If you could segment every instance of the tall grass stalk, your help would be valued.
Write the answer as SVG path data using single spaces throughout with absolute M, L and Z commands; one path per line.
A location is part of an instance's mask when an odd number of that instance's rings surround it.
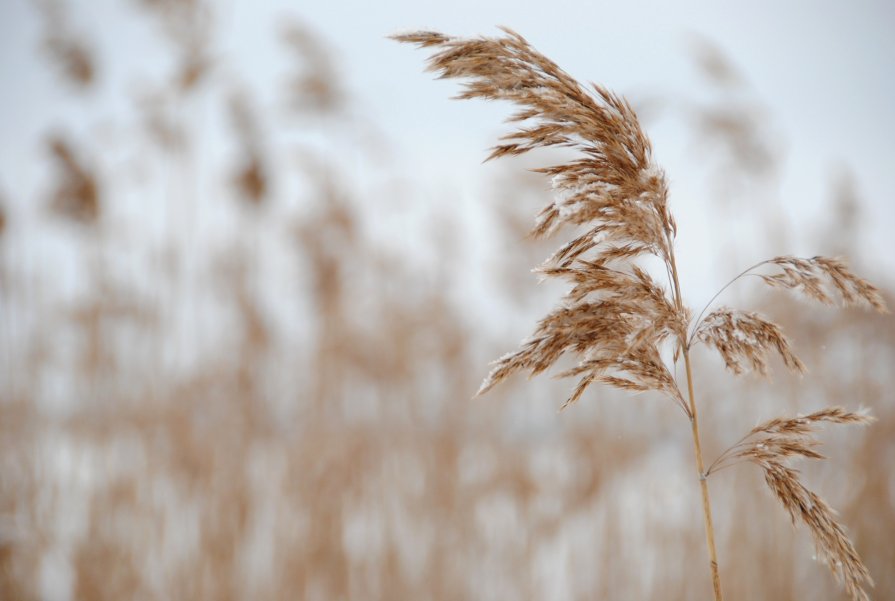
M 686 373 L 691 427 L 695 459 L 701 494 L 706 540 L 715 601 L 721 601 L 723 598 L 716 546 L 710 498 L 705 470 L 699 429 L 698 412 L 696 405 L 689 348 L 689 343 L 682 344 L 682 352 Z M 683 311 L 678 273 L 675 255 L 672 248 L 671 259 L 671 270 L 678 310 Z
M 538 148 L 563 147 L 577 153 L 571 160 L 537 170 L 551 177 L 556 195 L 539 213 L 532 234 L 545 237 L 568 225 L 577 233 L 537 269 L 545 276 L 567 280 L 571 285 L 561 304 L 544 318 L 520 349 L 499 359 L 479 390 L 480 395 L 516 372 L 538 374 L 551 368 L 564 354 L 574 355 L 579 364 L 558 374 L 579 379 L 564 407 L 578 400 L 593 382 L 631 391 L 659 393 L 675 403 L 690 421 L 715 601 L 722 601 L 722 592 L 707 479 L 717 470 L 743 461 L 760 466 L 769 487 L 793 519 L 807 526 L 823 559 L 854 601 L 867 601 L 864 585 L 873 584 L 870 575 L 829 505 L 803 485 L 788 460 L 795 457 L 821 459 L 813 433 L 820 422 L 869 423 L 871 417 L 834 407 L 796 418 L 777 418 L 754 428 L 706 468 L 701 445 L 690 349 L 697 342 L 715 349 L 734 374 L 752 371 L 767 375 L 769 355 L 776 353 L 787 367 L 799 373 L 805 370 L 779 326 L 758 314 L 726 308 L 700 312 L 695 321 L 683 300 L 674 250 L 677 227 L 668 202 L 668 188 L 664 174 L 653 161 L 651 145 L 628 101 L 598 85 L 583 86 L 516 33 L 506 28 L 502 37 L 463 39 L 426 31 L 394 36 L 396 40 L 435 50 L 428 67 L 443 77 L 465 80 L 459 99 L 477 98 L 509 101 L 520 109 L 508 119 L 518 127 L 502 137 L 488 159 L 523 154 Z M 887 309 L 876 287 L 852 273 L 839 259 L 775 257 L 743 272 L 754 274 L 773 287 L 799 291 L 808 298 L 828 304 L 864 305 L 885 313 Z M 671 294 L 638 264 L 639 259 L 652 255 L 664 262 Z M 681 358 L 686 366 L 687 398 L 683 396 L 673 368 Z

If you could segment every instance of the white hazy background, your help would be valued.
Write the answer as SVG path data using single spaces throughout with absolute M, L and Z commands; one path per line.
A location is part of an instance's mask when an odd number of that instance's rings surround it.
M 457 35 L 497 34 L 496 25 L 509 25 L 576 77 L 600 83 L 631 98 L 698 98 L 705 88 L 690 54 L 695 40 L 708 40 L 729 57 L 743 76 L 746 93 L 767 110 L 768 126 L 783 143 L 777 149 L 782 179 L 773 198 L 753 198 L 753 202 L 776 202 L 797 235 L 788 245 L 798 245 L 798 224 L 815 223 L 826 208 L 832 180 L 844 169 L 852 171 L 866 208 L 862 256 L 875 258 L 869 277 L 891 273 L 894 265 L 890 233 L 895 223 L 895 101 L 895 6 L 890 2 L 774 2 L 726 3 L 704 2 L 467 2 L 282 2 L 265 1 L 216 3 L 216 47 L 252 86 L 273 99 L 285 61 L 276 30 L 284 16 L 297 16 L 332 46 L 342 78 L 354 99 L 353 109 L 385 133 L 390 161 L 403 166 L 408 179 L 444 187 L 446 197 L 475 212 L 475 204 L 461 201 L 475 195 L 481 178 L 494 174 L 494 165 L 480 166 L 486 150 L 503 130 L 499 124 L 508 107 L 448 100 L 458 87 L 421 73 L 425 55 L 386 39 L 393 32 L 429 28 Z M 58 92 L 52 69 L 39 68 L 40 22 L 31 2 L 7 0 L 0 7 L 0 133 L 0 187 L 17 203 L 29 204 L 38 194 L 45 156 L 39 135 L 49 121 L 84 130 L 97 124 L 79 121 L 80 107 Z M 74 30 L 88 30 L 101 61 L 99 88 L 88 101 L 94 110 L 98 105 L 111 122 L 131 107 L 122 91 L 136 92 L 140 78 L 164 70 L 154 51 L 158 32 L 133 15 L 135 3 L 99 0 L 67 3 Z M 695 153 L 673 120 L 661 120 L 649 126 L 657 160 L 670 176 L 683 265 L 701 266 L 683 273 L 687 290 L 710 294 L 704 274 L 712 267 L 710 205 L 724 199 L 707 197 L 701 166 L 712 158 Z M 358 181 L 376 177 L 376 167 L 357 161 Z M 792 247 L 771 250 L 795 254 L 812 253 L 822 249 Z M 731 214 L 750 211 L 749 202 L 740 201 Z

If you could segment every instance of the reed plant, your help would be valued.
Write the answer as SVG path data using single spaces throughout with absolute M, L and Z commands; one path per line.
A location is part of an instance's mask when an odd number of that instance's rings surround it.
M 711 476 L 726 467 L 746 462 L 759 466 L 770 489 L 796 523 L 800 522 L 810 531 L 820 557 L 853 600 L 864 601 L 872 578 L 831 507 L 805 486 L 790 461 L 799 458 L 822 459 L 815 434 L 821 424 L 867 424 L 873 419 L 864 412 L 831 407 L 800 416 L 776 418 L 754 427 L 713 461 L 707 462 L 702 451 L 691 351 L 699 343 L 718 352 L 729 370 L 738 375 L 749 371 L 767 375 L 769 358 L 776 354 L 787 368 L 801 374 L 805 369 L 779 326 L 760 314 L 726 307 L 709 310 L 728 285 L 752 274 L 773 288 L 794 291 L 804 298 L 830 305 L 861 305 L 886 313 L 884 299 L 873 285 L 851 272 L 843 261 L 824 257 L 800 258 L 782 255 L 754 265 L 731 280 L 695 317 L 683 298 L 675 253 L 676 223 L 671 211 L 666 176 L 653 160 L 650 142 L 629 102 L 600 85 L 583 86 L 511 29 L 499 37 L 459 38 L 427 31 L 396 35 L 395 40 L 434 50 L 428 66 L 441 77 L 465 80 L 459 99 L 507 100 L 519 109 L 508 120 L 515 126 L 492 150 L 489 159 L 524 154 L 536 149 L 556 147 L 572 150 L 573 158 L 537 170 L 551 178 L 555 194 L 538 215 L 531 235 L 545 238 L 565 227 L 576 233 L 536 270 L 547 278 L 558 278 L 571 284 L 560 304 L 541 320 L 521 348 L 497 360 L 478 392 L 482 394 L 519 371 L 535 375 L 553 368 L 562 357 L 572 355 L 578 364 L 557 374 L 578 380 L 563 407 L 577 401 L 592 384 L 603 384 L 629 391 L 659 393 L 677 406 L 690 425 L 714 597 L 721 601 L 722 590 L 708 482 Z M 659 258 L 668 281 L 663 285 L 642 266 L 644 258 Z M 686 382 L 676 377 L 679 361 L 683 363 Z

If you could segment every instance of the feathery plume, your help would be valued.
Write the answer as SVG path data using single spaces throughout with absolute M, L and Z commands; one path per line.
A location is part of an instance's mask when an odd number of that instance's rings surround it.
M 773 287 L 798 290 L 810 298 L 827 305 L 834 305 L 837 296 L 843 306 L 868 306 L 881 313 L 887 313 L 888 309 L 879 291 L 874 285 L 851 272 L 842 260 L 818 256 L 806 259 L 788 256 L 779 256 L 766 262 L 780 268 L 781 273 L 760 276 L 764 282 Z
M 549 369 L 565 352 L 579 357 L 578 367 L 558 375 L 581 377 L 565 406 L 578 399 L 591 383 L 600 382 L 632 391 L 658 390 L 688 410 L 672 375 L 660 357 L 660 344 L 670 336 L 686 330 L 688 311 L 669 297 L 661 286 L 631 261 L 644 254 L 654 254 L 670 265 L 675 225 L 667 203 L 667 188 L 664 176 L 652 160 L 650 144 L 628 102 L 598 85 L 585 88 L 513 31 L 504 28 L 505 36 L 498 38 L 460 39 L 433 32 L 417 32 L 394 36 L 396 40 L 438 50 L 429 60 L 429 69 L 444 78 L 461 78 L 467 80 L 460 99 L 479 98 L 510 101 L 521 109 L 508 120 L 517 128 L 503 136 L 488 158 L 523 154 L 535 149 L 559 146 L 573 149 L 577 155 L 573 160 L 538 170 L 552 177 L 555 198 L 541 210 L 531 234 L 547 237 L 565 225 L 587 227 L 586 231 L 561 247 L 539 270 L 546 277 L 565 278 L 574 284 L 560 308 L 546 317 L 520 350 L 498 360 L 477 394 L 482 394 L 517 371 L 527 371 L 534 375 Z
M 719 352 L 724 360 L 727 368 L 737 375 L 741 374 L 748 368 L 764 376 L 768 374 L 767 357 L 771 351 L 776 351 L 789 369 L 799 373 L 804 373 L 806 367 L 792 351 L 789 342 L 778 325 L 771 322 L 756 313 L 722 308 L 709 314 L 702 322 L 695 335 L 698 339 Z
M 577 400 L 595 382 L 634 392 L 657 391 L 678 404 L 690 420 L 700 487 L 715 601 L 723 601 L 706 477 L 716 470 L 739 461 L 752 461 L 763 468 L 767 482 L 793 518 L 807 523 L 821 552 L 854 601 L 867 600 L 861 584 L 872 580 L 830 508 L 799 482 L 797 472 L 782 463 L 788 457 L 822 458 L 810 433 L 817 422 L 866 423 L 868 418 L 833 407 L 795 421 L 778 418 L 752 431 L 705 469 L 703 461 L 689 350 L 695 340 L 715 348 L 735 374 L 750 369 L 766 376 L 769 353 L 776 352 L 791 371 L 803 372 L 805 367 L 793 352 L 780 327 L 757 314 L 723 308 L 701 318 L 713 301 L 731 284 L 762 265 L 778 266 L 782 273 L 759 276 L 772 286 L 800 290 L 820 302 L 831 303 L 837 295 L 845 305 L 863 304 L 885 312 L 885 305 L 877 289 L 834 259 L 779 257 L 755 265 L 729 282 L 700 313 L 690 335 L 691 313 L 683 303 L 673 245 L 677 227 L 668 206 L 668 191 L 664 174 L 652 161 L 651 146 L 628 102 L 599 85 L 583 86 L 509 28 L 502 37 L 465 39 L 424 31 L 393 36 L 398 41 L 434 50 L 427 67 L 441 77 L 465 80 L 458 99 L 506 100 L 519 108 L 508 120 L 514 127 L 492 150 L 488 159 L 524 154 L 539 148 L 562 147 L 574 152 L 572 159 L 537 170 L 552 178 L 555 196 L 540 212 L 531 233 L 537 237 L 548 236 L 568 225 L 582 232 L 563 245 L 537 270 L 545 277 L 560 278 L 572 284 L 559 307 L 550 312 L 518 350 L 498 359 L 477 393 L 482 394 L 517 372 L 544 373 L 566 354 L 576 356 L 578 364 L 556 376 L 580 378 L 564 407 Z M 663 260 L 672 291 L 667 291 L 635 262 L 647 254 Z M 687 401 L 662 354 L 663 346 L 672 344 L 674 362 L 683 355 L 687 378 Z
M 774 418 L 753 428 L 736 444 L 723 453 L 709 469 L 708 474 L 745 460 L 759 466 L 764 472 L 766 483 L 789 514 L 794 525 L 799 520 L 809 529 L 816 545 L 818 555 L 829 567 L 836 579 L 844 583 L 846 591 L 854 601 L 869 601 L 863 586 L 872 585 L 873 581 L 842 525 L 836 519 L 836 512 L 819 496 L 804 486 L 799 477 L 799 472 L 784 463 L 791 457 L 805 457 L 811 459 L 825 459 L 815 449 L 820 443 L 814 436 L 818 426 L 824 423 L 867 425 L 875 419 L 864 413 L 850 412 L 840 407 L 829 407 L 801 417 L 791 418 Z

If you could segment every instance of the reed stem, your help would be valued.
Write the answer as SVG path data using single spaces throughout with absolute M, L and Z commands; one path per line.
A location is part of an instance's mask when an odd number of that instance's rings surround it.
M 683 353 L 687 376 L 689 401 L 694 449 L 701 491 L 706 538 L 710 561 L 715 601 L 723 601 L 714 535 L 714 531 L 709 494 L 704 468 L 699 432 L 698 417 L 693 389 L 692 373 L 688 350 L 684 348 Z
M 706 539 L 709 556 L 713 587 L 715 601 L 723 601 L 712 517 L 710 500 L 701 446 L 699 431 L 698 413 L 695 400 L 691 363 L 689 355 L 689 344 L 688 340 L 681 340 L 681 346 L 685 365 L 687 381 L 690 418 L 697 469 L 701 492 Z M 679 310 L 683 310 L 683 306 L 678 275 L 673 247 L 669 242 L 669 250 L 673 282 L 676 302 Z

